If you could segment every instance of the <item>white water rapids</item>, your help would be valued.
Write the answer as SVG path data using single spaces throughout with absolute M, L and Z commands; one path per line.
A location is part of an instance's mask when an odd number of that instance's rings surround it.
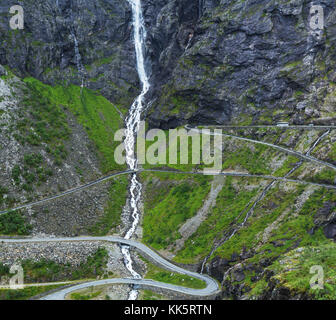
M 135 143 L 136 135 L 139 129 L 142 111 L 144 110 L 144 104 L 145 96 L 149 90 L 150 86 L 148 76 L 145 69 L 145 63 L 144 50 L 146 37 L 146 33 L 142 11 L 141 0 L 128 0 L 132 7 L 133 18 L 134 38 L 136 56 L 137 68 L 138 73 L 142 87 L 142 90 L 140 94 L 135 100 L 129 112 L 128 118 L 126 120 L 125 142 L 126 156 L 126 162 L 130 170 L 136 170 L 138 167 L 138 162 L 135 153 Z M 125 239 L 129 240 L 133 235 L 138 225 L 140 218 L 139 205 L 141 198 L 142 186 L 136 174 L 134 174 L 131 179 L 130 192 L 130 205 L 132 220 L 133 220 L 131 228 L 126 232 Z M 141 279 L 141 277 L 133 268 L 133 263 L 130 252 L 130 248 L 127 246 L 122 246 L 121 250 L 124 257 L 125 265 L 134 279 Z M 134 300 L 138 298 L 138 293 L 136 290 L 132 290 L 129 297 L 129 300 Z

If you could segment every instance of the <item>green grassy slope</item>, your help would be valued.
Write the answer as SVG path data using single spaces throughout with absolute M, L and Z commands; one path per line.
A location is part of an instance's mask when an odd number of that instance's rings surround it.
M 177 229 L 188 219 L 194 216 L 203 204 L 203 201 L 210 191 L 210 186 L 208 182 L 211 178 L 204 176 L 188 176 L 176 178 L 174 174 L 147 174 L 142 174 L 142 178 L 146 181 L 145 206 L 145 214 L 143 224 L 143 236 L 144 242 L 149 244 L 157 249 L 162 249 L 167 247 L 167 245 L 173 242 L 181 236 Z M 162 184 L 158 187 L 156 179 L 162 180 Z
M 117 130 L 123 127 L 123 122 L 113 104 L 102 96 L 91 90 L 73 85 L 66 87 L 60 85 L 54 86 L 47 85 L 33 78 L 26 78 L 25 81 L 29 88 L 37 91 L 42 96 L 47 98 L 57 106 L 61 106 L 66 108 L 74 114 L 86 130 L 90 139 L 94 142 L 98 150 L 101 162 L 101 168 L 104 173 L 122 170 L 126 167 L 116 164 L 114 158 L 114 150 L 120 143 L 114 141 L 114 135 Z
M 205 219 L 194 233 L 185 241 L 182 249 L 176 251 L 176 242 L 181 236 L 178 231 L 187 219 L 181 219 L 180 209 L 186 204 L 191 208 L 190 202 L 199 204 L 198 210 L 209 193 L 212 177 L 205 181 L 201 189 L 207 192 L 199 192 L 199 182 L 193 180 L 193 176 L 168 174 L 142 174 L 145 191 L 144 241 L 165 254 L 168 248 L 177 263 L 201 265 L 205 257 L 212 253 L 207 262 L 208 271 L 220 281 L 226 271 L 232 268 L 224 282 L 224 293 L 234 292 L 240 297 L 244 294 L 253 299 L 264 297 L 272 290 L 283 287 L 288 288 L 291 296 L 304 293 L 307 298 L 331 299 L 336 292 L 333 278 L 333 260 L 331 240 L 327 238 L 319 221 L 323 207 L 329 206 L 331 216 L 336 199 L 336 192 L 329 189 L 292 183 L 277 182 L 258 202 L 245 222 L 246 214 L 270 182 L 262 179 L 225 177 L 222 190 L 217 197 L 215 207 L 209 210 Z M 279 152 L 268 147 L 259 147 L 252 144 L 229 139 L 224 141 L 223 164 L 224 170 L 244 171 L 254 174 L 266 174 L 283 177 L 299 162 L 298 158 Z M 239 135 L 273 143 L 305 153 L 322 133 L 318 132 L 282 131 L 271 132 L 257 129 L 254 133 L 242 131 Z M 336 171 L 305 161 L 300 168 L 289 177 L 297 179 L 334 184 Z M 322 264 L 326 270 L 325 291 L 310 291 L 309 281 L 312 276 L 307 269 L 315 264 Z M 314 153 L 317 158 L 332 162 L 333 148 L 335 133 L 332 133 L 320 142 Z M 293 270 L 289 266 L 289 272 L 280 262 L 291 252 L 296 253 L 301 246 L 308 253 L 298 260 Z M 244 278 L 236 280 L 235 269 L 240 268 Z M 197 213 L 196 206 L 194 211 L 183 210 L 193 216 Z M 192 182 L 192 191 L 182 187 Z M 224 265 L 219 269 L 215 268 L 221 260 Z M 313 257 L 315 250 L 322 253 Z M 230 237 L 235 229 L 234 237 Z M 234 297 L 229 294 L 228 298 Z M 275 283 L 275 287 L 270 286 Z

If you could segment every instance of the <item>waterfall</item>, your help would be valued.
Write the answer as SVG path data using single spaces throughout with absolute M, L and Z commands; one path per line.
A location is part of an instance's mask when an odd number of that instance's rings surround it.
M 145 96 L 148 92 L 150 87 L 148 76 L 145 67 L 145 55 L 144 50 L 146 37 L 146 33 L 142 11 L 141 0 L 128 0 L 132 7 L 134 40 L 136 57 L 137 69 L 142 88 L 140 95 L 136 98 L 131 107 L 126 122 L 125 138 L 126 162 L 130 170 L 136 170 L 138 167 L 138 163 L 135 154 L 135 143 L 136 135 L 139 129 L 142 111 L 144 110 L 144 104 Z M 138 225 L 140 218 L 139 204 L 141 199 L 142 190 L 142 186 L 138 179 L 137 174 L 133 174 L 131 179 L 130 190 L 130 201 L 131 217 L 133 221 L 131 226 L 125 235 L 125 239 L 130 239 L 133 235 Z M 121 250 L 124 257 L 125 266 L 136 280 L 142 278 L 133 268 L 133 261 L 130 252 L 130 248 L 127 246 L 122 246 Z M 138 293 L 136 290 L 132 290 L 129 297 L 129 300 L 133 300 L 137 299 Z
M 70 13 L 70 17 L 73 25 L 71 26 L 70 31 L 73 41 L 74 41 L 75 55 L 76 64 L 79 76 L 81 77 L 81 88 L 84 88 L 85 69 L 82 63 L 82 58 L 79 49 L 79 45 L 76 34 L 75 29 L 74 20 L 75 22 L 73 11 L 74 13 L 73 2 L 74 1 L 70 0 L 70 9 L 71 7 Z M 59 4 L 57 0 L 57 6 L 59 10 Z
M 84 85 L 84 67 L 82 63 L 82 61 L 81 54 L 80 54 L 78 41 L 75 33 L 74 30 L 71 30 L 71 34 L 74 41 L 75 55 L 76 63 L 78 72 L 81 78 L 81 86 L 83 89 Z

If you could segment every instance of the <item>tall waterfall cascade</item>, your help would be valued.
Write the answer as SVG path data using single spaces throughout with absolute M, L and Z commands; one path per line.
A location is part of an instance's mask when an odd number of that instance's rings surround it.
M 130 170 L 136 170 L 138 167 L 138 162 L 135 153 L 135 144 L 136 136 L 140 126 L 141 116 L 145 106 L 145 97 L 149 90 L 150 85 L 147 73 L 145 67 L 145 49 L 146 31 L 142 11 L 141 0 L 128 0 L 132 7 L 135 51 L 136 55 L 137 70 L 142 87 L 140 95 L 136 98 L 131 107 L 126 122 L 125 138 L 126 162 Z M 132 221 L 132 225 L 125 235 L 125 239 L 131 239 L 136 230 L 140 220 L 139 204 L 141 200 L 142 190 L 142 186 L 138 179 L 137 174 L 133 174 L 131 179 L 130 188 L 130 209 Z M 133 261 L 130 252 L 130 248 L 127 246 L 122 246 L 121 250 L 123 255 L 126 267 L 134 279 L 141 279 L 141 276 L 133 269 Z M 138 296 L 138 290 L 132 290 L 129 297 L 129 300 L 136 300 Z

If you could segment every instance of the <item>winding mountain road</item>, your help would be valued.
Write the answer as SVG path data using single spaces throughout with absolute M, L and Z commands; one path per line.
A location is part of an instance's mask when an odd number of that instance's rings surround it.
M 86 184 L 68 190 L 59 194 L 36 201 L 18 206 L 14 208 L 0 211 L 0 215 L 13 211 L 31 207 L 40 204 L 60 198 L 86 189 L 121 175 L 133 174 L 139 172 L 154 172 L 182 174 L 196 174 L 200 175 L 205 173 L 203 172 L 185 172 L 170 170 L 140 169 L 138 170 L 127 170 L 111 174 Z M 293 155 L 303 160 L 316 163 L 330 168 L 336 171 L 336 166 L 330 163 L 323 161 L 311 156 L 309 152 L 305 154 L 283 147 L 269 143 L 233 135 L 222 133 L 220 135 L 232 138 L 239 140 L 267 146 L 274 148 L 285 153 Z M 308 185 L 314 185 L 331 189 L 336 189 L 335 185 L 322 184 L 305 181 L 265 175 L 255 175 L 237 172 L 222 172 L 220 173 L 209 173 L 209 175 L 219 175 L 239 177 L 243 177 L 260 178 L 268 180 L 274 180 L 286 182 L 291 182 Z M 186 124 L 185 129 L 199 133 L 203 133 L 201 129 L 193 128 Z M 332 129 L 333 127 L 322 126 L 319 128 L 327 128 Z M 209 133 L 212 135 L 216 135 L 216 133 Z M 276 126 L 265 126 L 268 127 L 278 127 Z M 263 126 L 255 126 L 258 127 L 265 127 Z
M 278 150 L 288 154 L 293 155 L 304 160 L 317 163 L 324 166 L 328 167 L 334 170 L 336 170 L 336 165 L 320 160 L 312 156 L 303 154 L 299 152 L 283 147 L 269 143 L 261 141 L 251 139 L 223 133 L 210 133 L 210 135 L 220 135 L 226 137 L 234 138 L 234 139 L 252 143 L 257 144 L 264 145 Z M 186 124 L 185 129 L 202 134 L 202 129 L 193 128 Z
M 57 195 L 53 196 L 33 202 L 25 204 L 20 205 L 20 206 L 2 211 L 0 211 L 0 216 L 7 213 L 41 204 L 64 197 L 71 194 L 81 191 L 101 183 L 117 176 L 131 174 L 144 172 L 159 173 L 171 173 L 183 175 L 202 175 L 206 174 L 202 171 L 198 172 L 187 172 L 171 170 L 155 169 L 142 169 L 135 171 L 131 171 L 129 170 L 116 173 L 110 175 L 89 183 L 66 191 Z M 336 189 L 336 185 L 331 185 L 327 184 L 317 183 L 300 180 L 281 177 L 277 177 L 268 175 L 255 175 L 246 173 L 236 172 L 210 172 L 206 175 L 212 175 L 236 177 L 241 177 L 256 178 L 268 180 L 273 180 L 285 182 L 289 182 L 301 184 L 306 185 L 312 185 L 322 187 L 329 189 Z
M 11 211 L 14 211 L 30 207 L 36 205 L 40 204 L 53 200 L 81 191 L 93 186 L 109 180 L 112 178 L 122 175 L 131 174 L 135 172 L 130 170 L 126 170 L 116 173 L 114 173 L 91 182 L 74 188 L 70 189 L 59 194 L 36 201 L 29 203 L 20 205 L 20 206 L 10 209 L 2 211 L 0 211 L 0 215 L 3 214 L 7 213 Z
M 107 279 L 87 282 L 65 288 L 41 298 L 41 300 L 63 300 L 68 294 L 81 289 L 103 285 L 121 284 L 136 285 L 140 287 L 148 287 L 164 289 L 191 296 L 200 297 L 214 296 L 221 291 L 217 281 L 206 275 L 196 273 L 179 267 L 168 261 L 147 246 L 139 242 L 112 236 L 105 237 L 89 237 L 67 238 L 36 238 L 14 239 L 0 239 L 1 243 L 29 243 L 72 242 L 95 241 L 116 243 L 121 245 L 135 248 L 149 257 L 164 269 L 196 278 L 205 282 L 206 286 L 204 289 L 193 289 L 155 281 L 148 279 Z M 172 170 L 150 169 L 142 169 L 138 170 L 127 170 L 112 174 L 81 186 L 66 191 L 57 195 L 44 199 L 30 203 L 8 210 L 0 212 L 1 215 L 11 211 L 25 208 L 40 204 L 66 196 L 86 189 L 115 177 L 122 175 L 133 174 L 137 172 L 152 172 L 181 174 L 204 175 L 204 172 L 184 172 Z M 222 135 L 240 140 L 268 146 L 279 150 L 286 153 L 294 155 L 303 160 L 314 162 L 331 168 L 336 170 L 336 166 L 318 159 L 311 156 L 309 152 L 305 155 L 295 151 L 282 147 L 268 143 L 227 134 L 220 134 Z M 290 182 L 323 187 L 331 189 L 336 189 L 335 185 L 322 184 L 286 178 L 287 177 L 277 177 L 265 175 L 255 175 L 237 172 L 214 172 L 212 175 L 259 178 L 276 181 Z M 191 128 L 188 126 L 184 127 L 189 130 L 196 131 L 200 133 L 201 129 Z
M 336 130 L 336 126 L 332 125 L 331 126 L 323 125 L 290 125 L 286 126 L 276 125 L 256 125 L 242 126 L 236 125 L 238 126 L 230 125 L 232 126 L 228 125 L 227 126 L 223 125 L 205 125 L 201 127 L 208 128 L 212 128 L 235 129 L 271 129 L 275 128 L 282 129 L 287 129 L 294 130 L 292 129 L 303 130 Z
M 165 269 L 174 272 L 188 276 L 193 277 L 205 282 L 206 286 L 204 289 L 195 289 L 163 283 L 148 279 L 109 279 L 93 281 L 72 286 L 72 287 L 65 288 L 41 298 L 41 300 L 64 300 L 67 294 L 85 288 L 96 286 L 112 284 L 129 284 L 148 287 L 154 287 L 164 289 L 183 294 L 198 297 L 206 297 L 215 295 L 220 292 L 219 285 L 217 281 L 206 275 L 199 274 L 179 267 L 168 261 L 147 246 L 139 242 L 132 240 L 127 240 L 122 238 L 111 236 L 104 237 L 99 237 L 55 238 L 36 238 L 14 239 L 0 239 L 0 242 L 5 243 L 27 243 L 76 242 L 94 241 L 115 243 L 135 248 L 149 257 L 158 264 Z
M 0 216 L 7 213 L 41 204 L 64 197 L 66 196 L 86 189 L 118 176 L 144 172 L 159 173 L 171 173 L 183 175 L 202 175 L 206 174 L 202 171 L 198 172 L 187 172 L 171 170 L 155 169 L 139 169 L 141 170 L 133 171 L 129 170 L 116 173 L 110 175 L 89 183 L 66 191 L 57 195 L 53 196 L 33 202 L 25 204 L 9 209 L 0 212 Z M 256 178 L 268 180 L 273 180 L 285 182 L 289 182 L 301 184 L 306 185 L 312 185 L 322 187 L 329 189 L 336 189 L 336 185 L 331 185 L 327 184 L 317 183 L 300 180 L 281 177 L 277 177 L 268 175 L 255 175 L 246 173 L 236 172 L 210 172 L 206 175 L 212 175 L 236 177 L 243 177 Z

